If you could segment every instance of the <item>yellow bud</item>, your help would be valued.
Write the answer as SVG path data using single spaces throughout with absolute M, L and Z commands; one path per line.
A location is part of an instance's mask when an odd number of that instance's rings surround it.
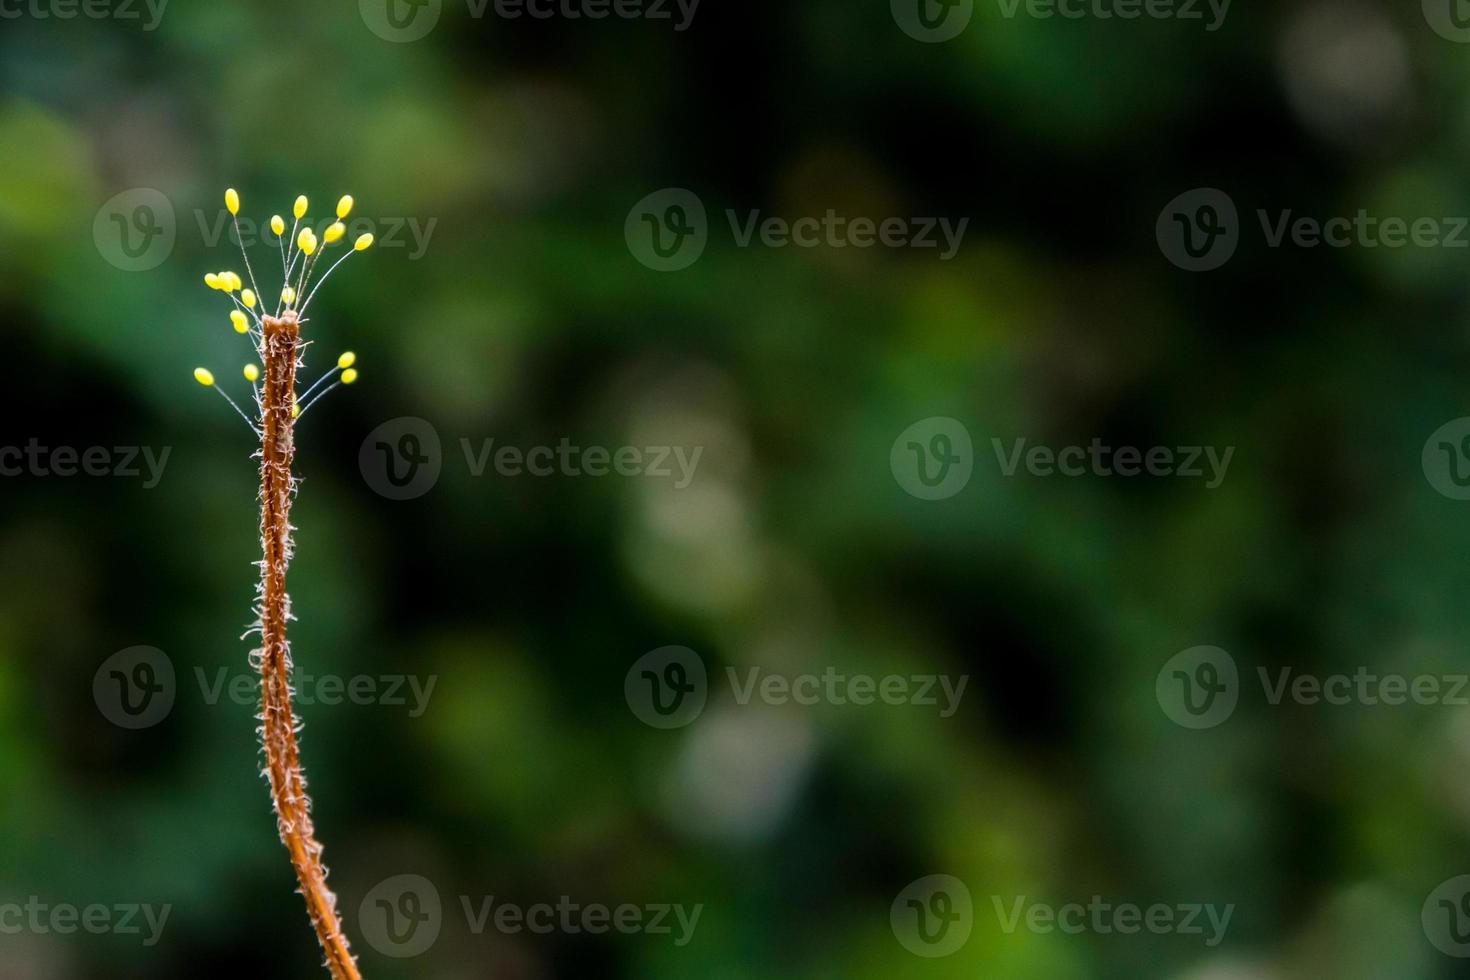
M 194 377 L 197 382 L 204 386 L 212 386 L 214 383 L 214 377 L 210 371 L 202 367 L 194 369 Z
M 249 322 L 244 313 L 237 309 L 230 312 L 230 319 L 235 331 L 239 334 L 244 334 L 248 332 L 249 326 Z
M 223 285 L 217 273 L 207 273 L 204 277 L 204 281 L 207 286 L 212 289 L 217 290 L 221 289 Z
M 256 305 L 256 296 L 252 289 L 244 289 L 241 294 L 241 300 L 248 309 L 254 309 Z
M 325 231 L 323 237 L 326 244 L 332 244 L 339 240 L 344 236 L 346 229 L 345 225 L 340 221 L 338 221 L 329 226 Z
M 294 288 L 288 286 L 283 288 L 281 296 L 282 302 L 289 306 L 294 303 L 296 295 Z
M 270 226 L 273 233 L 279 237 L 283 235 L 285 230 L 285 226 L 284 219 L 278 215 L 274 215 L 271 219 Z
M 309 227 L 302 230 L 298 236 L 297 244 L 300 249 L 305 255 L 310 256 L 315 252 L 317 246 L 317 242 L 314 234 Z
M 298 220 L 304 216 L 308 208 L 308 200 L 306 196 L 302 195 L 297 198 L 294 204 L 293 211 L 294 216 Z
M 340 199 L 337 205 L 336 214 L 339 219 L 345 219 L 350 213 L 354 205 L 354 198 L 350 195 L 344 195 Z
M 374 242 L 374 237 L 370 232 L 359 237 L 354 244 L 355 250 L 361 252 L 371 247 Z
M 241 287 L 241 279 L 234 273 L 229 271 L 220 273 L 220 277 L 223 284 L 222 287 L 224 291 L 232 293 Z
M 253 384 L 259 379 L 260 374 L 260 370 L 258 366 L 254 364 L 246 364 L 243 369 L 243 375 L 246 380 Z
M 354 368 L 349 368 L 342 373 L 341 379 L 341 383 L 345 385 L 353 384 L 358 379 L 358 371 Z
M 301 410 L 298 404 L 293 403 L 291 407 L 290 414 L 293 419 L 297 418 L 300 414 Z
M 337 366 L 341 369 L 346 369 L 351 367 L 356 361 L 356 356 L 354 352 L 349 351 L 341 354 L 337 362 Z
M 240 207 L 240 200 L 238 192 L 234 188 L 226 189 L 225 196 L 225 203 L 227 208 L 232 215 L 238 215 Z

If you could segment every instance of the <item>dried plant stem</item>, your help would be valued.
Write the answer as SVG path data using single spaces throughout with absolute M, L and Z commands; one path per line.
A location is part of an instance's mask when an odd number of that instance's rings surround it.
M 285 579 L 292 548 L 289 514 L 292 493 L 293 425 L 292 411 L 300 336 L 296 313 L 288 310 L 282 318 L 264 317 L 262 345 L 264 383 L 261 399 L 261 529 L 263 552 L 258 608 L 262 645 L 258 653 L 261 676 L 261 737 L 280 836 L 288 851 L 333 980 L 362 980 L 344 934 L 321 857 L 322 847 L 315 838 L 296 736 L 297 726 L 292 707 L 290 681 L 291 665 L 286 626 L 290 615 Z

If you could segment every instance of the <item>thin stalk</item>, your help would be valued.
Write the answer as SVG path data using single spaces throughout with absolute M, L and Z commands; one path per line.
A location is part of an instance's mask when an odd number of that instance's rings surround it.
M 297 316 L 288 311 L 283 318 L 268 317 L 264 320 L 261 469 L 261 530 L 263 554 L 258 608 L 262 643 L 258 656 L 261 675 L 260 731 L 266 759 L 266 771 L 278 820 L 278 830 L 288 852 L 333 980 L 361 980 L 340 920 L 310 816 L 311 805 L 300 761 L 290 689 L 291 662 L 287 633 L 290 603 L 285 587 L 286 570 L 293 550 L 289 514 L 292 493 L 293 425 L 291 411 L 300 338 Z

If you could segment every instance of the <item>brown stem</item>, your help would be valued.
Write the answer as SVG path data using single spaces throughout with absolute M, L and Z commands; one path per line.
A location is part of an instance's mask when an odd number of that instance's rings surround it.
M 280 318 L 266 316 L 263 320 L 264 383 L 262 392 L 261 501 L 261 529 L 263 553 L 259 591 L 259 613 L 262 644 L 258 653 L 261 676 L 261 735 L 280 837 L 287 848 L 333 980 L 361 980 L 336 909 L 336 898 L 327 885 L 321 845 L 316 841 L 299 753 L 290 690 L 291 662 L 286 630 L 291 607 L 284 584 L 292 547 L 289 513 L 292 492 L 293 418 L 295 375 L 300 336 L 296 313 L 289 310 Z

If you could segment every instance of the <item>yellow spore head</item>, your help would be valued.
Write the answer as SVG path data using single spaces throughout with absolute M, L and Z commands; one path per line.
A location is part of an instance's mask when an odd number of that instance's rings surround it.
M 228 211 L 233 215 L 238 215 L 240 207 L 240 198 L 238 192 L 233 188 L 228 188 L 225 193 L 225 204 Z
M 200 384 L 207 387 L 214 385 L 214 376 L 210 371 L 202 367 L 199 367 L 194 370 L 194 378 Z

